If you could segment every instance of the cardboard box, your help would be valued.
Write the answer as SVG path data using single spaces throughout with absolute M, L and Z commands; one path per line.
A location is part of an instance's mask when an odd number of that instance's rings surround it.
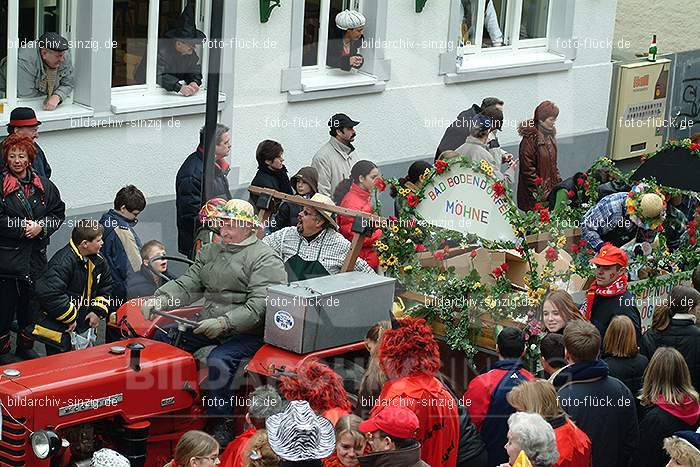
M 526 236 L 525 240 L 528 245 L 538 253 L 543 251 L 553 239 L 549 233 L 543 233 L 541 234 L 533 234 Z M 564 233 L 567 239 L 566 243 L 566 247 L 570 246 L 570 245 L 579 241 L 581 237 L 581 232 L 579 228 L 571 228 L 565 230 Z
M 490 250 L 473 245 L 449 250 L 442 262 L 435 259 L 433 253 L 425 252 L 419 254 L 419 259 L 422 267 L 440 267 L 443 271 L 453 266 L 458 277 L 466 277 L 474 268 L 479 273 L 482 283 L 489 284 L 496 283 L 491 271 L 506 262 L 509 266 L 506 275 L 511 282 L 525 288 L 524 275 L 529 269 L 528 264 L 516 250 Z M 472 259 L 471 252 L 476 250 L 476 256 Z

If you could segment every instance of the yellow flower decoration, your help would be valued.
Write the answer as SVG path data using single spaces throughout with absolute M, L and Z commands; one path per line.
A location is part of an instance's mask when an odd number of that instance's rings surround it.
M 398 191 L 401 196 L 406 197 L 410 192 L 410 190 L 404 188 L 400 188 Z
M 538 288 L 537 291 L 537 293 L 541 296 L 545 294 L 546 293 L 546 289 L 542 288 Z
M 472 289 L 476 290 L 477 289 L 481 288 L 481 283 L 477 281 L 473 284 L 472 285 Z
M 552 269 L 549 267 L 545 266 L 543 269 L 543 274 L 546 275 L 550 275 L 552 273 Z
M 523 282 L 527 285 L 528 285 L 530 284 L 530 280 L 529 276 L 525 275 L 524 277 L 523 275 Z
M 398 259 L 395 255 L 391 255 L 386 262 L 386 263 L 389 267 L 393 267 L 396 263 Z
M 387 251 L 389 250 L 389 246 L 385 244 L 383 244 L 382 247 L 382 251 Z
M 396 225 L 392 225 L 391 227 L 391 231 L 394 233 L 398 233 L 399 231 L 399 227 Z
M 480 167 L 482 171 L 491 176 L 493 175 L 493 169 L 490 164 L 486 161 L 481 159 L 480 163 Z
M 426 168 L 423 174 L 423 177 L 428 177 L 430 174 L 431 170 L 430 168 Z
M 443 281 L 445 280 L 445 276 L 443 274 L 439 274 L 441 275 L 438 275 L 437 280 L 439 281 Z
M 571 264 L 569 268 L 569 269 L 572 273 L 576 273 L 577 269 L 575 264 Z
M 414 267 L 410 265 L 403 267 L 404 272 L 408 272 L 412 270 L 413 268 Z
M 422 231 L 418 228 L 416 228 L 414 232 L 415 232 L 416 235 L 422 235 Z
M 485 298 L 484 302 L 487 306 L 487 307 L 492 309 L 496 307 L 496 303 L 494 299 L 492 297 L 489 297 Z
M 557 247 L 561 249 L 562 248 L 565 246 L 566 242 L 566 236 L 563 235 L 559 237 L 557 243 Z

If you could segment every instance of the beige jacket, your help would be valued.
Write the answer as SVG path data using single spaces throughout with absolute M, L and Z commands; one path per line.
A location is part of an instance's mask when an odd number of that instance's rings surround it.
M 350 177 L 351 168 L 360 158 L 355 148 L 351 146 L 347 146 L 339 141 L 335 137 L 331 137 L 329 141 L 322 146 L 315 154 L 312 161 L 311 166 L 317 169 L 318 173 L 318 192 L 332 198 L 334 191 L 343 179 Z

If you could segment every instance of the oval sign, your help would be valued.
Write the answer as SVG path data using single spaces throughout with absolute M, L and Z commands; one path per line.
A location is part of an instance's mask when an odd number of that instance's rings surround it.
M 282 330 L 287 331 L 293 328 L 294 324 L 294 319 L 291 314 L 283 310 L 280 310 L 275 313 L 274 318 L 275 325 Z

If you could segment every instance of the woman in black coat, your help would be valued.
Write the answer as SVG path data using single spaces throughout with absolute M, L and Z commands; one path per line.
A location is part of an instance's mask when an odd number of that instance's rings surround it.
M 47 263 L 46 250 L 51 235 L 58 229 L 65 219 L 65 206 L 55 185 L 46 178 L 37 174 L 31 167 L 37 150 L 29 137 L 12 134 L 3 141 L 2 152 L 5 167 L 0 175 L 0 301 L 0 362 L 10 349 L 10 325 L 16 316 L 20 330 L 31 324 L 36 306 L 32 299 L 34 282 L 45 271 Z M 17 339 L 17 355 L 23 358 L 34 358 L 38 356 L 33 350 L 33 340 L 21 331 Z
M 684 286 L 676 286 L 671 291 L 667 304 L 657 307 L 654 312 L 651 328 L 644 334 L 641 344 L 641 352 L 650 359 L 656 349 L 662 346 L 672 347 L 676 349 L 683 355 L 690 371 L 692 383 L 696 391 L 700 391 L 700 329 L 696 324 L 696 317 L 694 312 L 700 305 L 700 293 L 692 288 Z
M 666 465 L 670 459 L 663 447 L 663 440 L 678 431 L 696 431 L 700 418 L 700 406 L 698 394 L 693 388 L 690 381 L 690 373 L 683 357 L 677 350 L 669 347 L 660 347 L 654 354 L 646 371 L 640 401 L 644 411 L 639 426 L 639 445 L 631 464 L 637 467 L 657 467 Z
M 634 396 L 638 395 L 642 387 L 644 372 L 648 364 L 648 358 L 640 354 L 636 341 L 635 327 L 629 317 L 621 315 L 613 318 L 605 335 L 603 347 L 604 355 L 604 360 L 608 365 L 610 371 L 609 375 L 621 380 L 630 390 Z
M 273 189 L 280 192 L 292 195 L 293 193 L 291 185 L 284 162 L 284 154 L 282 146 L 277 141 L 265 140 L 258 145 L 256 152 L 256 158 L 258 165 L 258 170 L 250 185 L 254 186 Z M 260 208 L 257 204 L 259 196 L 251 192 L 250 197 L 250 203 L 255 207 L 256 211 Z

